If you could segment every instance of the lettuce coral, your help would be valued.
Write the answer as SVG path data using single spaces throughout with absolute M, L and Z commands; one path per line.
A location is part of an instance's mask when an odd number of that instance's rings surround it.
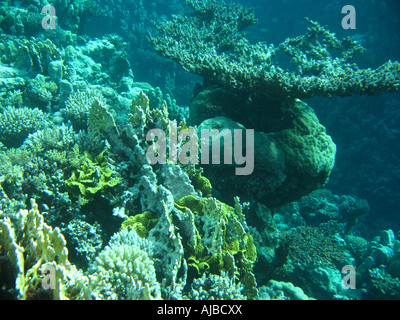
M 78 170 L 73 172 L 70 178 L 65 181 L 65 185 L 68 191 L 73 195 L 77 197 L 82 197 L 86 200 L 92 200 L 97 193 L 101 193 L 109 187 L 113 187 L 120 183 L 120 179 L 118 175 L 110 166 L 109 161 L 105 154 L 106 150 L 105 150 L 93 159 L 88 152 L 84 153 L 82 164 Z

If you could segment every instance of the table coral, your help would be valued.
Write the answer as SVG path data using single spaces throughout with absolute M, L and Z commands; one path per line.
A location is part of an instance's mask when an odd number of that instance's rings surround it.
M 224 1 L 206 1 L 201 5 L 196 1 L 186 1 L 194 10 L 190 13 L 175 16 L 169 21 L 164 21 L 156 26 L 159 33 L 150 39 L 159 53 L 178 62 L 188 71 L 202 76 L 209 82 L 214 82 L 248 92 L 266 94 L 270 98 L 283 99 L 289 96 L 300 98 L 319 96 L 362 94 L 374 95 L 384 92 L 398 92 L 400 88 L 400 63 L 389 61 L 376 69 L 360 69 L 356 64 L 349 61 L 364 50 L 357 42 L 348 38 L 340 40 L 332 33 L 317 23 L 308 19 L 310 25 L 306 34 L 292 39 L 288 39 L 276 47 L 260 42 L 253 44 L 244 36 L 243 29 L 256 22 L 253 11 Z M 286 69 L 280 65 L 276 58 L 281 54 L 287 54 L 296 70 Z M 340 50 L 341 57 L 335 57 L 334 51 Z

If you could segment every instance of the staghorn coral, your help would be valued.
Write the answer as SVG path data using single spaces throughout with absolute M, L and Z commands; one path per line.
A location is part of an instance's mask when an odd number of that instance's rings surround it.
M 201 4 L 197 1 L 186 1 L 195 11 L 182 15 L 174 16 L 172 20 L 157 24 L 158 34 L 150 37 L 156 51 L 178 62 L 188 71 L 203 76 L 207 82 L 215 82 L 222 86 L 226 85 L 241 91 L 264 94 L 270 99 L 283 99 L 287 97 L 306 98 L 317 96 L 364 94 L 376 95 L 385 92 L 398 92 L 400 88 L 400 63 L 389 61 L 376 69 L 361 69 L 354 63 L 349 62 L 355 55 L 363 51 L 360 45 L 349 38 L 339 40 L 325 28 L 313 21 L 308 20 L 311 25 L 306 34 L 286 41 L 276 47 L 260 42 L 252 45 L 246 38 L 242 31 L 245 27 L 256 22 L 252 11 L 223 1 L 207 1 Z M 284 69 L 275 58 L 281 54 L 289 55 L 296 70 Z M 335 57 L 334 51 L 341 50 L 341 57 Z

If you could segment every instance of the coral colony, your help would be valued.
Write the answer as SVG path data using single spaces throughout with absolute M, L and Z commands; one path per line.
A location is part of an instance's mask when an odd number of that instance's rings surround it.
M 365 218 L 374 210 L 367 199 L 353 195 L 340 195 L 328 189 L 327 183 L 335 166 L 337 147 L 311 106 L 303 100 L 307 98 L 395 93 L 400 91 L 400 63 L 390 60 L 375 68 L 362 69 L 354 61 L 366 49 L 350 37 L 341 39 L 314 20 L 307 19 L 308 28 L 303 35 L 287 39 L 277 45 L 249 40 L 243 30 L 257 27 L 255 11 L 234 3 L 220 0 L 152 1 L 92 0 L 55 0 L 53 6 L 40 0 L 33 2 L 2 1 L 0 5 L 0 229 L 0 299 L 143 300 L 348 299 L 395 299 L 400 297 L 400 242 L 397 230 L 372 228 Z M 205 307 L 206 314 L 241 313 L 240 304 L 230 304 L 216 309 Z M 196 311 L 162 304 L 157 313 L 189 315 Z M 191 101 L 186 105 L 176 101 Z

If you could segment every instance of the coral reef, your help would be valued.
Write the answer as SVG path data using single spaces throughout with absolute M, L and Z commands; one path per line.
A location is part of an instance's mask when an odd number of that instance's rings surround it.
M 357 194 L 333 192 L 326 189 L 335 164 L 336 146 L 317 117 L 317 109 L 312 102 L 299 100 L 319 96 L 375 95 L 399 91 L 399 63 L 390 61 L 365 70 L 355 63 L 364 53 L 365 34 L 341 39 L 317 22 L 306 18 L 309 27 L 304 35 L 288 38 L 276 45 L 258 41 L 264 35 L 244 34 L 258 23 L 254 11 L 231 2 L 186 0 L 191 10 L 186 10 L 183 1 L 55 0 L 57 29 L 42 30 L 40 11 L 47 1 L 5 1 L 0 4 L 0 202 L 0 299 L 173 300 L 222 300 L 399 299 L 400 257 L 400 235 L 394 225 L 383 229 L 373 224 L 371 203 Z M 235 163 L 220 165 L 177 163 L 171 151 L 164 163 L 150 164 L 147 151 L 157 151 L 157 142 L 146 137 L 150 129 L 162 130 L 169 145 L 184 132 L 226 128 L 230 131 L 254 129 L 254 171 L 251 176 L 234 175 Z M 381 143 L 380 136 L 362 140 L 362 133 L 349 139 L 351 153 L 360 148 L 370 151 Z M 365 111 L 365 123 L 372 124 L 396 142 L 397 132 L 378 122 Z M 356 289 L 347 289 L 343 284 L 345 266 L 355 267 Z M 329 105 L 340 118 L 349 101 L 330 100 Z M 398 105 L 394 99 L 386 117 L 396 124 Z M 187 140 L 177 141 L 176 151 L 186 151 Z M 393 165 L 386 168 L 395 181 L 398 171 Z M 382 199 L 396 196 L 376 188 Z M 341 124 L 347 130 L 352 125 L 347 118 Z M 361 164 L 362 156 L 349 164 Z M 220 147 L 224 150 L 229 140 L 224 140 Z M 323 99 L 315 102 L 324 107 Z

